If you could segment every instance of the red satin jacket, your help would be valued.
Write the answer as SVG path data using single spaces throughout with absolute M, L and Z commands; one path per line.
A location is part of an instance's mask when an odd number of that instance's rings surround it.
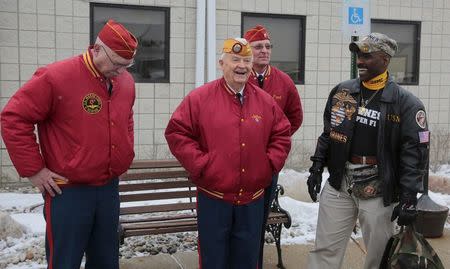
M 243 102 L 242 106 L 238 99 L 222 78 L 206 84 L 192 91 L 182 102 L 173 114 L 166 129 L 165 134 L 170 150 L 190 174 L 190 179 L 197 185 L 198 189 L 211 197 L 225 200 L 234 204 L 245 204 L 262 197 L 264 190 L 270 183 L 272 174 L 279 172 L 282 168 L 290 150 L 290 123 L 271 96 L 249 83 L 245 85 Z
M 68 178 L 70 183 L 96 185 L 105 184 L 109 179 L 119 176 L 128 169 L 134 157 L 133 142 L 133 106 L 135 98 L 135 89 L 133 77 L 127 71 L 112 79 L 113 87 L 111 97 L 106 88 L 105 79 L 94 66 L 89 51 L 85 53 L 38 69 L 30 80 L 13 95 L 1 113 L 1 133 L 12 161 L 20 176 L 27 177 L 34 175 L 45 167 Z M 37 123 L 39 141 L 38 145 L 34 130 Z
M 272 96 L 273 98 L 283 111 L 291 124 L 291 136 L 298 130 L 302 123 L 303 119 L 303 112 L 300 98 L 297 90 L 291 78 L 287 74 L 276 68 L 269 65 L 265 75 L 262 89 Z M 253 71 L 249 79 L 251 83 L 259 87 L 258 85 L 257 74 Z

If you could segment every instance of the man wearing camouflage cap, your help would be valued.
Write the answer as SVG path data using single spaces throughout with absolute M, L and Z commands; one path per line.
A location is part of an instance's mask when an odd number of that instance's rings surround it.
M 242 38 L 225 39 L 219 63 L 223 73 L 223 77 L 199 87 L 188 94 L 172 115 L 165 132 L 165 136 L 171 151 L 189 173 L 189 178 L 197 187 L 197 219 L 199 238 L 199 268 L 256 268 L 262 227 L 264 204 L 264 189 L 270 184 L 271 176 L 282 169 L 290 149 L 290 124 L 283 112 L 270 95 L 248 82 L 252 67 L 252 51 L 247 41 Z
M 318 139 L 316 150 L 311 158 L 313 162 L 307 182 L 308 190 L 312 200 L 316 201 L 321 185 L 323 168 L 327 167 L 330 175 L 321 193 L 315 247 L 310 253 L 308 268 L 340 268 L 350 236 L 358 218 L 367 251 L 364 269 L 378 269 L 386 243 L 393 233 L 393 220 L 397 219 L 398 225 L 408 225 L 414 221 L 416 213 L 417 193 L 422 187 L 422 181 L 428 168 L 427 163 L 429 152 L 429 134 L 424 106 L 418 98 L 395 83 L 387 71 L 391 59 L 397 50 L 397 43 L 386 35 L 378 33 L 372 33 L 361 40 L 350 44 L 349 49 L 357 54 L 357 63 L 359 78 L 342 82 L 333 88 L 329 96 L 324 113 L 324 131 Z

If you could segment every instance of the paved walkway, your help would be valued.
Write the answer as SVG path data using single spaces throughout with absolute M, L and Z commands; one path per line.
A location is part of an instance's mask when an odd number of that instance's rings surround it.
M 180 252 L 172 255 L 164 254 L 160 254 L 153 256 L 134 258 L 126 260 L 121 260 L 120 269 L 194 269 L 198 268 L 197 252 Z M 306 264 L 308 252 L 312 249 L 313 245 L 286 245 L 282 247 L 282 251 L 284 264 L 287 269 L 299 269 L 306 268 Z M 445 268 L 450 268 L 450 230 L 445 230 L 442 237 L 435 239 L 427 239 L 441 258 Z M 349 269 L 361 269 L 364 261 L 364 253 L 360 250 L 356 244 L 350 240 L 342 268 Z M 275 246 L 271 245 L 265 247 L 264 269 L 273 269 L 277 268 L 277 258 Z

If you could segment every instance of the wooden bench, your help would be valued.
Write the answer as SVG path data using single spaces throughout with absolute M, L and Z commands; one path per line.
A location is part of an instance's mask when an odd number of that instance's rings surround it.
M 197 231 L 196 206 L 196 187 L 188 179 L 187 173 L 177 160 L 135 160 L 131 166 L 128 172 L 121 176 L 119 187 L 121 205 L 120 206 L 120 219 L 118 233 L 120 243 L 124 244 L 124 238 L 134 236 L 173 233 L 178 232 Z M 281 230 L 283 225 L 288 229 L 291 225 L 291 218 L 288 212 L 280 207 L 278 201 L 278 195 L 284 193 L 282 186 L 278 184 L 276 194 L 269 216 L 266 231 L 271 233 L 275 240 L 278 257 L 278 268 L 284 268 L 282 261 L 280 241 Z

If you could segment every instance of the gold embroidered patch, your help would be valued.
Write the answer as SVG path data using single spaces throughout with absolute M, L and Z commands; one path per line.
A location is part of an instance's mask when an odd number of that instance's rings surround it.
M 261 121 L 262 117 L 263 116 L 253 114 L 251 117 L 252 118 L 257 122 Z
M 273 94 L 273 99 L 276 100 L 281 100 L 282 98 L 282 96 L 280 95 Z
M 361 48 L 360 46 L 360 50 L 364 53 L 368 53 L 369 51 L 369 46 L 367 44 L 363 44 Z
M 392 114 L 388 114 L 387 116 L 387 120 L 390 121 L 394 122 L 395 123 L 400 123 L 400 116 L 398 115 Z
M 357 102 L 350 94 L 348 89 L 339 89 L 333 97 L 331 112 L 331 123 L 332 127 L 338 126 L 343 122 L 346 117 L 348 121 L 351 120 L 352 116 L 356 111 L 356 106 Z
M 99 96 L 94 93 L 88 93 L 83 99 L 82 104 L 85 111 L 91 114 L 95 114 L 99 112 L 101 110 L 102 106 L 102 102 Z
M 330 137 L 331 139 L 341 143 L 346 143 L 348 138 L 346 135 L 339 133 L 335 131 L 331 131 L 330 133 Z

